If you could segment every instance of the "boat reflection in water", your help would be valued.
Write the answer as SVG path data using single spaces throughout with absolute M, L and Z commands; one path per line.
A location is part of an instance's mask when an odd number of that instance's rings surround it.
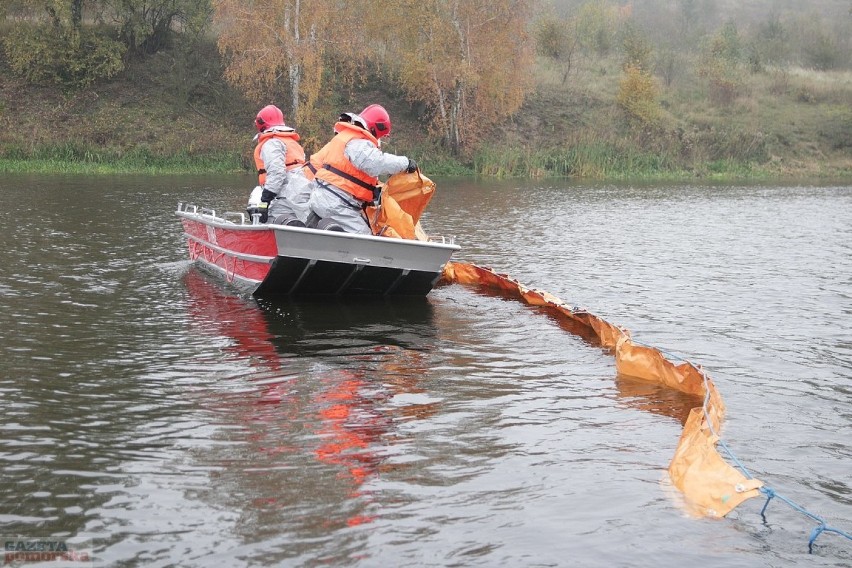
M 208 386 L 213 396 L 203 403 L 218 413 L 228 444 L 216 446 L 201 459 L 218 470 L 215 483 L 223 485 L 216 498 L 239 499 L 230 506 L 254 505 L 242 514 L 252 516 L 251 523 L 355 525 L 372 520 L 370 495 L 363 485 L 387 470 L 405 466 L 393 463 L 393 456 L 405 454 L 406 435 L 397 429 L 400 423 L 427 418 L 437 412 L 439 403 L 427 397 L 418 383 L 428 372 L 430 354 L 437 342 L 430 303 L 423 297 L 392 301 L 377 298 L 353 300 L 327 298 L 295 300 L 246 298 L 232 295 L 202 272 L 192 269 L 185 275 L 191 326 L 201 334 L 226 341 L 215 353 L 225 354 L 227 374 Z

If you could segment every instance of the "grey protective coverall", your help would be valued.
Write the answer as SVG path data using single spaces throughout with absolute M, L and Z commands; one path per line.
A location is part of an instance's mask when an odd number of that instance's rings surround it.
M 271 138 L 261 146 L 260 156 L 266 170 L 266 180 L 263 187 L 278 196 L 270 203 L 268 213 L 268 222 L 272 222 L 277 217 L 283 215 L 305 221 L 310 211 L 307 203 L 310 192 L 310 181 L 305 178 L 300 167 L 289 171 L 286 168 L 286 146 L 282 140 Z M 285 126 L 274 126 L 269 131 L 291 132 L 295 129 Z
M 366 234 L 372 233 L 363 211 L 365 203 L 344 190 L 316 178 L 313 183 L 313 189 L 310 194 L 309 206 L 313 213 L 321 218 L 338 224 L 347 232 Z M 344 155 L 356 168 L 373 177 L 392 175 L 406 170 L 409 162 L 408 157 L 384 153 L 367 139 L 352 139 L 345 145 Z

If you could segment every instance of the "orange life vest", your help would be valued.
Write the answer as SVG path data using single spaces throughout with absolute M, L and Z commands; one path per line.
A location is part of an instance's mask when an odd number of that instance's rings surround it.
M 348 142 L 354 139 L 362 139 L 370 141 L 374 146 L 378 147 L 378 140 L 367 131 L 355 125 L 344 122 L 339 122 L 334 126 L 337 133 L 319 152 L 311 156 L 310 164 L 306 170 L 310 170 L 316 178 L 343 190 L 363 201 L 371 201 L 375 198 L 373 193 L 379 178 L 371 176 L 355 167 L 345 155 L 344 151 Z
M 328 152 L 328 144 L 307 158 L 303 173 L 308 180 L 313 181 L 315 178 L 316 173 L 323 165 L 325 156 Z
M 325 157 L 328 153 L 330 146 L 331 145 L 327 144 L 318 151 L 307 157 L 305 167 L 302 172 L 308 180 L 313 181 L 318 170 L 323 167 Z M 335 136 L 340 130 L 341 124 L 349 124 L 342 122 L 337 122 L 334 127 Z
M 286 150 L 286 161 L 285 166 L 288 171 L 304 165 L 305 161 L 305 153 L 303 148 L 298 141 L 301 137 L 294 131 L 267 131 L 259 135 L 258 142 L 254 152 L 254 158 L 259 178 L 259 185 L 264 186 L 266 179 L 266 168 L 261 157 L 261 148 L 269 139 L 274 138 L 281 140 L 285 144 Z

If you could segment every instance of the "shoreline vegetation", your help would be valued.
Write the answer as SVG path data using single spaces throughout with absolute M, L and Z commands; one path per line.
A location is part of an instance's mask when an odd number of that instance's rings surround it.
M 549 173 L 530 175 L 527 167 L 517 170 L 507 170 L 503 164 L 493 164 L 493 169 L 500 173 L 481 173 L 462 163 L 447 161 L 423 170 L 423 174 L 433 178 L 447 177 L 456 178 L 553 180 L 558 179 L 603 182 L 724 182 L 736 183 L 763 182 L 827 181 L 845 183 L 852 183 L 852 171 L 814 168 L 793 172 L 781 172 L 757 166 L 727 162 L 709 164 L 705 170 L 699 172 L 682 170 L 653 170 L 619 169 L 593 176 L 578 176 Z M 157 176 L 206 175 L 223 174 L 230 175 L 251 173 L 243 167 L 236 166 L 234 156 L 224 156 L 220 159 L 209 157 L 192 161 L 167 157 L 160 157 L 151 161 L 122 160 L 102 162 L 29 158 L 20 160 L 0 158 L 0 173 L 12 174 L 109 176 L 114 175 L 146 175 Z
M 565 179 L 631 182 L 821 180 L 852 180 L 852 33 L 852 15 L 828 0 L 814 0 L 823 8 L 834 10 L 833 17 L 805 11 L 772 12 L 768 2 L 738 8 L 723 2 L 701 2 L 717 11 L 703 16 L 679 11 L 695 3 L 658 0 L 639 6 L 613 0 L 562 0 L 551 2 L 527 2 L 525 50 L 531 52 L 522 102 L 512 112 L 470 114 L 469 134 L 462 146 L 449 142 L 435 122 L 438 111 L 433 103 L 415 98 L 402 87 L 427 73 L 406 78 L 384 62 L 369 60 L 341 75 L 330 66 L 301 121 L 287 121 L 296 127 L 309 154 L 323 145 L 338 114 L 380 101 L 393 117 L 393 135 L 383 147 L 389 152 L 413 157 L 429 177 Z M 271 102 L 287 107 L 288 86 L 270 94 L 247 90 L 229 80 L 229 58 L 210 31 L 208 19 L 195 37 L 169 30 L 155 50 L 150 42 L 119 55 L 99 54 L 116 65 L 105 77 L 69 76 L 47 54 L 54 46 L 56 28 L 103 34 L 83 19 L 56 19 L 47 36 L 39 36 L 38 12 L 12 8 L 0 13 L 0 173 L 112 175 L 117 174 L 223 174 L 253 172 L 253 118 L 258 108 Z M 119 50 L 110 35 L 89 36 Z M 497 85 L 506 77 L 481 73 Z M 408 48 L 384 41 L 385 50 Z M 50 38 L 43 44 L 22 43 L 42 37 Z M 68 68 L 90 61 L 70 59 Z M 468 103 L 479 94 L 473 89 L 466 94 Z
M 451 157 L 433 154 L 427 159 L 427 152 L 410 152 L 424 167 L 424 174 L 433 177 L 469 177 L 503 179 L 566 179 L 625 182 L 680 182 L 697 181 L 720 182 L 748 182 L 810 180 L 852 181 L 852 166 L 800 161 L 794 168 L 781 168 L 779 162 L 761 164 L 723 159 L 698 164 L 692 169 L 673 167 L 665 163 L 665 157 L 650 152 L 624 151 L 602 145 L 576 145 L 569 148 L 534 149 L 505 146 L 498 150 L 484 149 L 467 162 Z M 133 175 L 244 174 L 253 172 L 245 163 L 244 152 L 239 151 L 210 154 L 132 152 L 124 153 L 105 151 L 100 147 L 88 147 L 71 143 L 61 146 L 36 148 L 30 155 L 18 157 L 0 157 L 0 174 Z

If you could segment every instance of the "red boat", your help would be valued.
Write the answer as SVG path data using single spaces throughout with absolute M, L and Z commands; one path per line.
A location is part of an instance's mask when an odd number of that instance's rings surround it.
M 295 295 L 349 295 L 424 296 L 435 286 L 452 254 L 461 248 L 450 239 L 428 239 L 422 232 L 417 221 L 434 188 L 432 182 L 418 174 L 410 174 L 418 176 L 413 181 L 404 177 L 396 184 L 392 176 L 381 196 L 385 210 L 373 209 L 374 229 L 383 235 L 363 235 L 300 227 L 257 223 L 241 212 L 227 212 L 219 216 L 213 210 L 179 203 L 176 213 L 182 220 L 191 260 L 235 286 L 256 296 Z M 416 218 L 406 210 L 406 204 L 416 204 Z M 412 184 L 420 186 L 418 199 L 406 199 L 414 195 Z M 413 238 L 400 238 L 406 234 Z

